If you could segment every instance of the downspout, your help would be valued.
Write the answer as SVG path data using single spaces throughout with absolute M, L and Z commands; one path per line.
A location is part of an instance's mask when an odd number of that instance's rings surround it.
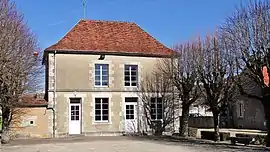
M 53 107 L 53 137 L 55 137 L 55 129 L 56 131 L 55 124 L 55 119 L 56 115 L 55 117 L 55 111 L 56 97 L 56 49 L 54 52 L 54 92 Z
M 53 131 L 52 129 L 53 133 L 53 138 L 55 138 L 55 132 L 56 128 L 55 123 L 55 116 L 56 118 L 55 114 L 55 110 L 56 96 L 56 49 L 54 52 L 54 84 L 53 99 L 53 107 L 47 107 L 47 110 L 52 110 L 53 114 Z

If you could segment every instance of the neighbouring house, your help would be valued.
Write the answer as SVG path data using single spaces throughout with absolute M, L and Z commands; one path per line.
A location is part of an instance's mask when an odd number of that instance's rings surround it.
M 128 132 L 140 131 L 141 125 L 138 120 L 143 120 L 141 113 L 140 102 L 138 95 L 139 86 L 145 75 L 153 70 L 159 59 L 168 58 L 173 54 L 173 51 L 162 44 L 134 23 L 110 21 L 80 20 L 66 35 L 53 45 L 45 49 L 44 54 L 43 62 L 45 66 L 45 98 L 48 102 L 48 108 L 53 110 L 47 111 L 48 119 L 48 130 L 50 135 L 56 137 L 76 134 L 91 135 L 116 135 Z M 157 118 L 161 114 L 155 114 L 156 118 Z
M 233 99 L 228 105 L 228 109 L 223 113 L 222 117 L 224 118 L 222 124 L 223 127 L 228 128 L 250 129 L 254 129 L 265 130 L 266 128 L 265 124 L 264 109 L 262 103 L 258 100 L 254 98 L 249 98 L 245 95 L 241 95 L 239 91 L 235 91 L 233 95 Z M 247 76 L 241 75 L 241 79 L 242 85 L 245 91 L 249 94 L 260 96 L 262 95 L 261 91 L 259 86 L 249 78 Z
M 36 95 L 28 94 L 24 94 L 20 100 L 17 108 L 13 110 L 13 116 L 10 128 L 11 132 L 12 138 L 16 138 L 35 137 L 51 137 L 48 133 L 48 124 L 47 105 L 47 101 L 46 101 L 42 98 L 41 98 Z

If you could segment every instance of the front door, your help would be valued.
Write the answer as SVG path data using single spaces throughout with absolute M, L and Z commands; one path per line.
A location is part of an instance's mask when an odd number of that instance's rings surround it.
M 137 121 L 137 102 L 126 102 L 128 101 L 126 98 L 125 107 L 125 131 L 128 133 L 133 133 L 137 132 L 137 124 L 138 126 Z
M 79 98 L 70 98 L 69 111 L 69 134 L 81 134 L 81 99 Z

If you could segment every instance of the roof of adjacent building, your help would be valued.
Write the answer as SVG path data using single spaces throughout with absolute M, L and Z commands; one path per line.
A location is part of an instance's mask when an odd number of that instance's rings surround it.
M 20 102 L 19 103 L 18 102 L 19 106 L 24 107 L 24 106 L 29 107 L 44 106 L 47 106 L 48 103 L 47 102 L 45 99 L 41 98 L 38 97 L 37 94 L 24 94 L 21 98 Z
M 105 53 L 109 53 L 132 54 L 150 55 L 161 56 L 169 56 L 173 54 L 173 51 L 158 41 L 149 34 L 139 27 L 137 24 L 128 22 L 109 21 L 87 20 L 80 20 L 66 35 L 55 44 L 45 49 L 45 51 L 55 51 L 53 50 L 62 51 L 72 51 L 80 52 Z

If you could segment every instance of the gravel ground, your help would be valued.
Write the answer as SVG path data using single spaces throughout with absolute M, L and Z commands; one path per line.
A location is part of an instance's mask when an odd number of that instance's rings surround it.
M 220 145 L 208 143 L 200 144 L 192 142 L 177 142 L 169 141 L 153 140 L 133 138 L 121 137 L 85 137 L 83 138 L 71 138 L 48 140 L 42 140 L 38 139 L 34 140 L 18 140 L 14 141 L 9 145 L 5 145 L 0 148 L 0 152 L 72 152 L 76 151 L 77 152 L 140 152 L 188 152 L 241 152 L 246 151 L 244 152 L 268 151 L 268 150 L 256 147 L 235 146 L 227 145 L 220 144 Z

